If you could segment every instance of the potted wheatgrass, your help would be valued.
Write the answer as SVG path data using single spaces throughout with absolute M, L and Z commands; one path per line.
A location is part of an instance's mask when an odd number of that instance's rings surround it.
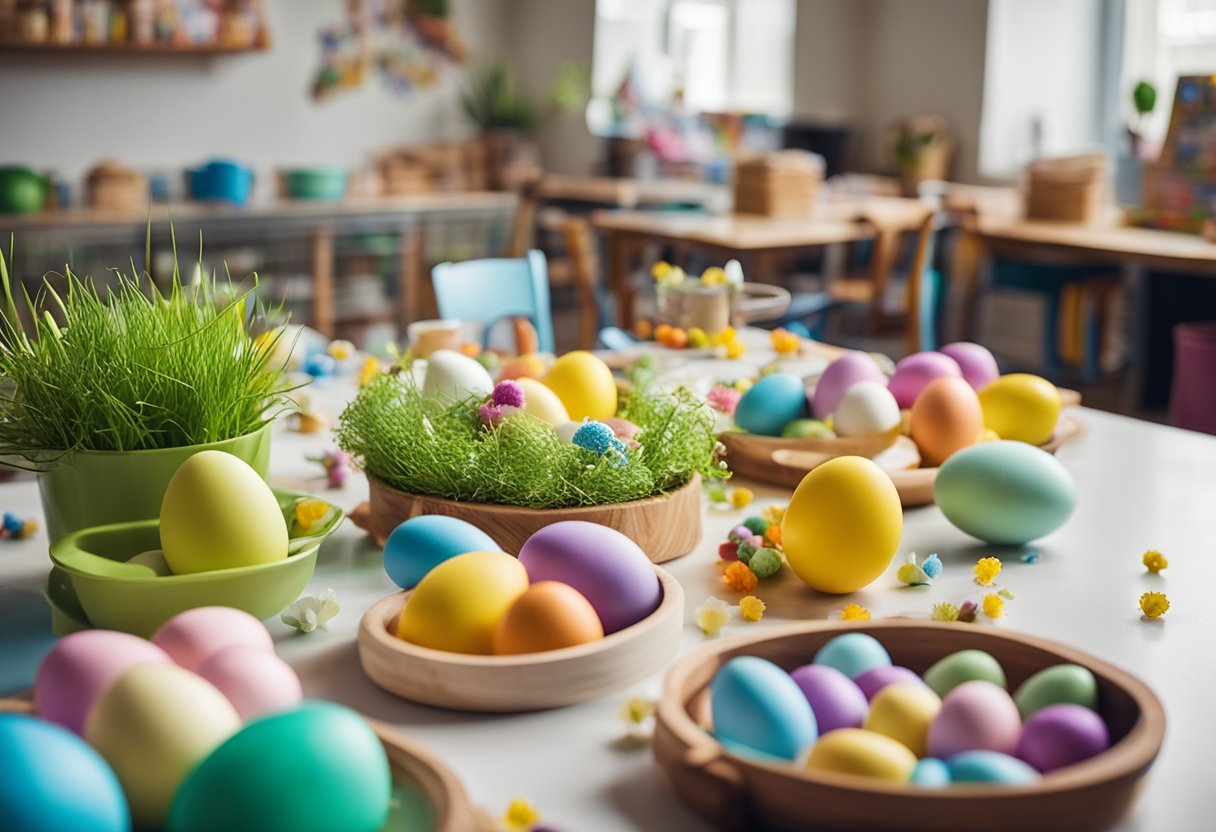
M 183 285 L 176 264 L 170 288 L 162 292 L 147 274 L 119 272 L 107 291 L 65 269 L 64 286 L 57 290 L 48 279 L 33 300 L 23 286 L 19 305 L 4 257 L 0 255 L 0 278 L 4 294 L 0 330 L 0 463 L 36 472 L 50 540 L 86 527 L 158 517 L 166 483 L 185 459 L 204 449 L 219 449 L 243 459 L 265 478 L 269 459 L 271 422 L 288 405 L 279 364 L 271 361 L 277 334 L 253 341 L 244 321 L 256 286 L 229 297 L 211 276 Z

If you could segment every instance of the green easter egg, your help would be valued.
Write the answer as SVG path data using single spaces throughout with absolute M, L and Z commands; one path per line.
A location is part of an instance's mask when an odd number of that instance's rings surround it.
M 1014 696 L 1014 700 L 1024 721 L 1041 709 L 1055 704 L 1074 704 L 1096 710 L 1098 697 L 1096 679 L 1088 669 L 1076 664 L 1058 664 L 1037 672 L 1020 685 Z
M 375 832 L 382 828 L 390 808 L 391 773 L 385 750 L 366 720 L 348 708 L 330 703 L 310 702 L 296 709 L 251 722 L 212 752 L 185 778 L 169 811 L 168 832 L 260 832 L 277 828 L 297 832 Z
M 923 675 L 924 682 L 943 699 L 952 689 L 966 682 L 974 680 L 982 680 L 990 682 L 1004 689 L 1006 685 L 1006 678 L 1003 669 L 996 659 L 987 652 L 976 649 L 965 649 L 946 656 L 929 668 Z
M 785 425 L 781 433 L 782 437 L 798 439 L 817 439 L 830 437 L 831 433 L 824 422 L 814 419 L 805 418 L 795 420 Z

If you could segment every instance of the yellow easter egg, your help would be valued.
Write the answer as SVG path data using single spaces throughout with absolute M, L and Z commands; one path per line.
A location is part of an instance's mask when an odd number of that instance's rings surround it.
M 450 558 L 429 571 L 409 596 L 397 623 L 396 637 L 418 645 L 444 651 L 469 654 L 489 654 L 493 652 L 493 637 L 499 623 L 519 596 L 529 588 L 527 569 L 513 556 L 500 552 L 471 552 Z
M 796 488 L 784 516 L 781 531 L 786 557 L 792 569 L 804 583 L 821 592 L 839 594 L 853 592 L 871 583 L 888 568 L 897 550 L 902 530 L 902 511 L 899 495 L 889 476 L 871 460 L 854 456 L 845 456 L 829 460 L 810 471 Z
M 917 758 L 907 747 L 892 738 L 869 730 L 853 728 L 841 728 L 829 732 L 820 737 L 812 747 L 806 763 L 806 769 L 858 775 L 894 782 L 907 783 L 917 763 Z
M 884 686 L 874 697 L 870 704 L 870 709 L 863 725 L 865 729 L 887 736 L 898 741 L 918 757 L 927 755 L 927 740 L 929 728 L 941 709 L 941 701 L 938 695 L 927 686 L 918 682 L 898 682 Z
M 1018 373 L 1001 376 L 991 382 L 978 392 L 985 426 L 1004 439 L 1020 441 L 1041 446 L 1049 440 L 1058 421 L 1062 407 L 1059 390 L 1050 382 L 1038 376 Z
M 559 357 L 541 381 L 555 393 L 564 405 L 571 420 L 581 421 L 585 418 L 600 420 L 616 415 L 617 401 L 616 383 L 609 368 L 601 359 L 586 351 L 573 351 Z
M 538 380 L 527 377 L 515 379 L 524 391 L 525 399 L 524 412 L 529 414 L 553 426 L 563 424 L 570 421 L 566 408 L 556 394 Z

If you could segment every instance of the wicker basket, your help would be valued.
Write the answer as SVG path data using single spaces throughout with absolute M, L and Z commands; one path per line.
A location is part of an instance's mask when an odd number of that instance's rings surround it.
M 735 170 L 734 195 L 734 209 L 736 213 L 756 214 L 774 217 L 807 217 L 812 213 L 823 170 L 822 160 L 813 154 L 803 151 L 792 150 L 755 157 L 737 162 Z

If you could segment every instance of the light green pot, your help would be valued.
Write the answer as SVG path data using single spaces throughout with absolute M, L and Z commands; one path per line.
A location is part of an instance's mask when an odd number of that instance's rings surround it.
M 125 452 L 111 451 L 72 451 L 39 464 L 38 482 L 49 538 L 53 541 L 81 529 L 109 524 L 158 518 L 164 493 L 173 474 L 188 457 L 205 450 L 221 450 L 246 461 L 264 480 L 268 472 L 272 423 L 268 423 L 259 430 L 241 437 L 219 442 L 183 447 Z

